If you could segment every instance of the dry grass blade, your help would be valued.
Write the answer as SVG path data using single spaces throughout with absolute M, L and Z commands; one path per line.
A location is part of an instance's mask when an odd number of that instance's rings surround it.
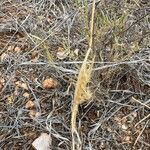
M 148 107 L 146 108 L 150 109 L 150 107 L 147 105 L 141 102 L 133 97 L 132 96 L 132 100 L 136 101 L 137 102 L 143 106 Z
M 92 13 L 91 25 L 90 30 L 90 36 L 89 47 L 85 56 L 85 58 L 79 72 L 78 79 L 76 84 L 74 98 L 72 108 L 71 124 L 72 136 L 72 148 L 73 150 L 78 149 L 78 150 L 81 149 L 81 141 L 78 133 L 76 127 L 76 119 L 78 111 L 78 106 L 84 102 L 90 99 L 91 97 L 91 93 L 86 85 L 90 82 L 92 69 L 93 66 L 93 62 L 92 64 L 88 64 L 86 63 L 88 59 L 89 55 L 90 54 L 92 50 L 93 36 L 92 37 L 93 33 L 94 16 L 95 8 L 95 0 L 93 0 Z M 77 138 L 77 142 L 76 144 L 75 138 Z M 94 58 L 93 61 L 94 63 Z
M 150 120 L 148 120 L 143 128 L 136 139 L 134 143 L 134 147 L 135 146 L 140 138 L 146 127 L 149 121 Z

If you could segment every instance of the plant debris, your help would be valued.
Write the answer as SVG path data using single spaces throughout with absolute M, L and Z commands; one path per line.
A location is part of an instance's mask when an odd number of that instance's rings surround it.
M 46 89 L 56 88 L 58 86 L 58 82 L 54 79 L 52 78 L 48 78 L 50 79 L 45 79 L 42 84 L 43 88 Z
M 130 149 L 137 150 L 141 149 L 146 150 L 150 150 L 150 85 L 150 40 L 149 36 L 150 22 L 149 18 L 150 10 L 150 4 L 148 0 L 95 0 L 94 18 L 92 22 L 93 1 L 85 0 L 30 0 L 26 1 L 20 0 L 1 0 L 0 3 L 0 149 L 27 150 L 37 149 L 32 144 L 34 140 L 43 137 L 37 143 L 42 143 L 37 148 L 45 146 L 52 150 L 70 150 L 74 148 L 78 150 L 102 150 L 126 150 Z M 43 132 L 46 135 L 42 136 Z

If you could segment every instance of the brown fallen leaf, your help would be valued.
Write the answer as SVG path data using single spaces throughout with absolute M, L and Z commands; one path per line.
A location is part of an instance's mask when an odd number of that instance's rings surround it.
M 56 88 L 58 84 L 58 82 L 54 79 L 52 78 L 48 78 L 50 79 L 45 79 L 42 84 L 43 88 L 46 89 Z
M 50 136 L 46 133 L 41 133 L 41 134 L 38 138 L 33 141 L 32 146 L 37 150 L 50 150 L 51 149 L 50 146 L 51 140 Z

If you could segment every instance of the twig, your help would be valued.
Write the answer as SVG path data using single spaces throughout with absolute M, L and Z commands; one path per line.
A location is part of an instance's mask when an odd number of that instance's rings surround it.
M 149 121 L 150 120 L 148 120 L 143 128 L 139 134 L 137 138 L 134 143 L 134 147 L 135 146 L 139 139 L 146 127 Z
M 150 109 L 150 107 L 147 105 L 141 102 L 133 97 L 132 96 L 132 100 L 133 100 L 146 107 L 149 109 Z
M 150 117 L 150 114 L 149 114 L 146 116 L 137 123 L 136 123 L 135 127 L 139 124 L 145 120 Z

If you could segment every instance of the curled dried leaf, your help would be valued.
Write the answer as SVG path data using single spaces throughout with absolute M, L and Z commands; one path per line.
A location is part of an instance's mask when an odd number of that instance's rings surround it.
M 46 89 L 56 88 L 58 86 L 58 82 L 54 79 L 52 78 L 48 78 L 50 79 L 45 79 L 42 84 L 43 88 Z

